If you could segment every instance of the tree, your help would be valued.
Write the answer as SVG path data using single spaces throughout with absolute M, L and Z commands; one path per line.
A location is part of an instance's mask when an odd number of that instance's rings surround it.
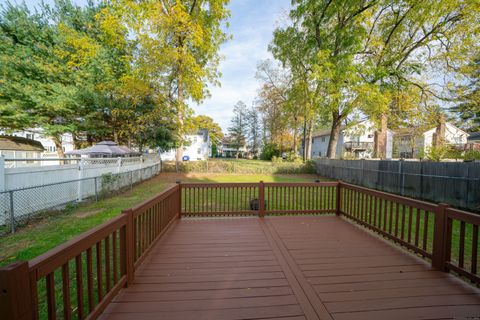
M 458 104 L 451 109 L 458 115 L 462 123 L 461 126 L 467 130 L 472 132 L 476 132 L 480 131 L 480 53 L 476 58 L 472 59 L 473 61 L 464 67 L 461 72 L 464 76 L 464 84 L 461 84 L 456 88 L 454 93 L 458 100 Z
M 234 106 L 233 112 L 234 116 L 231 120 L 231 125 L 228 129 L 230 141 L 231 141 L 233 146 L 236 150 L 236 159 L 239 155 L 240 148 L 244 146 L 246 142 L 246 127 L 247 123 L 246 118 L 247 108 L 244 102 L 238 101 Z
M 253 105 L 246 113 L 247 135 L 248 144 L 250 152 L 255 156 L 258 156 L 259 151 L 261 142 L 261 125 L 260 123 L 259 112 Z
M 219 124 L 214 121 L 211 117 L 204 115 L 197 115 L 199 116 L 192 117 L 191 120 L 192 131 L 197 131 L 203 129 L 207 129 L 209 134 L 210 141 L 215 145 L 216 145 L 223 139 L 224 135 L 221 128 Z
M 386 134 L 386 118 L 390 108 L 395 107 L 394 93 L 400 89 L 410 86 L 419 87 L 424 94 L 437 95 L 432 88 L 432 83 L 424 83 L 418 75 L 429 70 L 447 71 L 453 62 L 460 63 L 464 50 L 478 41 L 478 3 L 469 0 L 461 1 L 422 1 L 418 0 L 360 1 L 339 0 L 333 1 L 295 0 L 293 8 L 290 13 L 292 24 L 286 27 L 277 29 L 274 33 L 274 39 L 270 48 L 276 58 L 291 70 L 296 79 L 304 79 L 306 110 L 311 110 L 310 115 L 318 114 L 332 122 L 328 151 L 328 157 L 334 157 L 341 124 L 355 112 L 364 114 L 382 124 L 380 132 Z
M 186 120 L 191 112 L 184 101 L 189 100 L 200 103 L 208 94 L 207 82 L 218 84 L 219 73 L 217 69 L 219 60 L 218 50 L 220 45 L 227 40 L 227 35 L 222 31 L 222 26 L 230 14 L 226 8 L 228 0 L 172 0 L 140 2 L 129 0 L 115 1 L 115 11 L 114 16 L 121 16 L 130 30 L 130 35 L 138 44 L 137 62 L 138 73 L 150 79 L 156 90 L 164 95 L 175 110 L 175 119 L 177 147 L 177 162 L 181 161 L 183 149 L 183 141 L 188 125 Z

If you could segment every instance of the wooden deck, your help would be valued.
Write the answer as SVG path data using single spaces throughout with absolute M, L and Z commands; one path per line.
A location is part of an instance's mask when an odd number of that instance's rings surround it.
M 291 217 L 197 219 L 182 219 L 157 243 L 136 273 L 134 284 L 120 291 L 104 312 L 100 319 L 180 319 L 184 320 L 223 319 L 276 319 L 289 320 L 312 319 L 369 319 L 478 319 L 480 315 L 480 291 L 449 274 L 431 270 L 429 264 L 369 233 L 357 226 L 336 216 L 297 216 Z

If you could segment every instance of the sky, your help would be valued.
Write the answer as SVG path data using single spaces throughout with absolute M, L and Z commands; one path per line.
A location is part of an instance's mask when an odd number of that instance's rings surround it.
M 201 114 L 210 116 L 227 132 L 232 114 L 234 104 L 241 100 L 251 107 L 261 83 L 255 77 L 257 64 L 260 60 L 274 59 L 268 51 L 268 46 L 272 39 L 274 30 L 287 15 L 290 8 L 290 0 L 231 0 L 229 7 L 231 14 L 229 21 L 230 27 L 225 31 L 233 37 L 221 46 L 220 53 L 223 58 L 219 66 L 219 70 L 222 74 L 220 87 L 209 86 L 211 96 L 200 104 L 190 103 L 196 114 Z M 24 0 L 30 9 L 41 3 L 41 0 Z M 87 0 L 72 0 L 79 5 L 85 4 Z M 18 3 L 22 0 L 12 0 L 11 3 Z M 7 0 L 0 0 L 0 4 L 4 4 Z M 43 0 L 47 3 L 52 3 L 52 0 Z
M 233 105 L 240 100 L 250 106 L 255 99 L 260 83 L 255 78 L 257 63 L 261 60 L 273 58 L 268 51 L 268 46 L 272 39 L 274 30 L 280 21 L 284 20 L 290 8 L 290 0 L 231 0 L 229 7 L 231 13 L 230 28 L 226 31 L 234 37 L 221 47 L 220 54 L 224 56 L 219 68 L 222 75 L 220 87 L 210 87 L 211 97 L 199 105 L 191 104 L 196 114 L 208 115 L 221 125 L 222 129 L 226 132 L 232 116 Z

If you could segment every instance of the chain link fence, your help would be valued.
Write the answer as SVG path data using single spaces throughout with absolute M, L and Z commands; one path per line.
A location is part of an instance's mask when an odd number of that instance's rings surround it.
M 156 164 L 139 169 L 126 172 L 116 173 L 107 173 L 100 176 L 66 181 L 16 189 L 0 192 L 0 235 L 15 232 L 16 228 L 29 223 L 43 214 L 50 213 L 61 210 L 70 204 L 74 204 L 86 201 L 95 201 L 125 189 L 130 188 L 135 184 L 148 179 L 160 173 L 161 169 L 161 163 Z

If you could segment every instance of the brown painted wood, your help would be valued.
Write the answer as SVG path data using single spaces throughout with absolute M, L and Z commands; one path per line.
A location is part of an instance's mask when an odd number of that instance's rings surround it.
M 333 319 L 362 319 L 365 313 L 369 314 L 369 319 L 384 319 L 385 313 L 395 319 L 396 314 L 409 315 L 412 308 L 428 317 L 437 318 L 448 307 L 452 316 L 461 316 L 472 310 L 475 303 L 480 303 L 479 290 L 464 284 L 449 274 L 432 270 L 427 263 L 381 240 L 337 216 L 268 217 L 262 219 L 252 218 L 182 219 L 152 247 L 148 256 L 136 272 L 135 282 L 120 291 L 102 315 L 100 319 L 213 319 Z M 376 223 L 383 229 L 384 220 Z M 392 211 L 388 208 L 387 220 Z M 271 197 L 267 190 L 266 196 Z

